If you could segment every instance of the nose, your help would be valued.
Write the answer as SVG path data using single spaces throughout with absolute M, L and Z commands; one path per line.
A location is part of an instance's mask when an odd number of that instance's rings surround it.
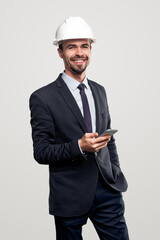
M 76 56 L 81 56 L 82 58 L 83 54 L 83 50 L 79 47 L 77 47 L 75 53 Z

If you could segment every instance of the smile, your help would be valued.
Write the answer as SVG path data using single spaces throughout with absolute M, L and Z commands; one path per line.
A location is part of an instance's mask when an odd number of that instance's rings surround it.
M 81 64 L 85 62 L 87 60 L 85 59 L 73 59 L 71 60 L 75 62 L 73 63 L 80 64 Z

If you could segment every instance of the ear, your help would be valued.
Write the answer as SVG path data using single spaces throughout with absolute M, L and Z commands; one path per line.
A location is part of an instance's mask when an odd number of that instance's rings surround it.
M 63 53 L 61 49 L 59 47 L 57 50 L 60 57 L 61 58 L 63 58 Z

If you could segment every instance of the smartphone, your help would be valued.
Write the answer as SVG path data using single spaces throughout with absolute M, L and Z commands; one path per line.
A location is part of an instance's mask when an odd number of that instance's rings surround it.
M 111 136 L 117 132 L 119 130 L 113 129 L 108 129 L 104 131 L 100 136 L 107 135 Z M 98 135 L 98 137 L 99 137 L 99 136 Z

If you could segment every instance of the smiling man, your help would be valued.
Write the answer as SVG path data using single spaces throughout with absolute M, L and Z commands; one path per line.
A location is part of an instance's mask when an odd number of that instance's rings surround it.
M 49 213 L 54 216 L 56 228 L 56 240 L 82 240 L 82 226 L 87 223 L 88 218 L 91 220 L 101 240 L 129 240 L 128 232 L 124 216 L 124 204 L 121 192 L 127 191 L 127 182 L 120 168 L 114 137 L 109 135 L 102 134 L 106 129 L 110 129 L 110 117 L 105 90 L 102 86 L 97 83 L 90 80 L 86 77 L 86 69 L 89 64 L 91 55 L 91 47 L 95 40 L 91 29 L 87 23 L 80 17 L 71 17 L 67 19 L 58 27 L 54 44 L 58 46 L 58 54 L 63 59 L 65 71 L 52 83 L 39 89 L 32 94 L 30 98 L 31 119 L 34 153 L 34 157 L 38 163 L 42 164 L 49 165 L 50 184 L 49 205 Z

